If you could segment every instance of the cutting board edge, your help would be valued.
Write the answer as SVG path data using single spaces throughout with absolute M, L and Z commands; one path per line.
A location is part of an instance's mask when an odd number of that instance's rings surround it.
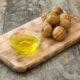
M 68 42 L 69 44 L 67 46 L 65 45 L 65 49 L 64 46 L 60 50 L 56 52 L 56 54 L 55 55 L 53 55 L 53 51 L 51 55 L 47 55 L 47 58 L 45 58 L 45 56 L 44 56 L 41 58 L 40 59 L 29 64 L 33 64 L 29 66 L 26 65 L 27 66 L 23 65 L 23 66 L 15 66 L 14 68 L 13 66 L 10 66 L 15 64 L 9 63 L 10 65 L 8 65 L 10 68 L 13 69 L 14 71 L 22 73 L 46 61 L 47 60 L 58 54 L 59 53 L 62 52 L 64 50 L 74 45 L 74 44 L 76 44 L 77 42 L 79 42 L 80 39 L 80 37 L 77 38 L 75 40 L 71 41 Z M 67 43 L 66 44 L 67 44 Z

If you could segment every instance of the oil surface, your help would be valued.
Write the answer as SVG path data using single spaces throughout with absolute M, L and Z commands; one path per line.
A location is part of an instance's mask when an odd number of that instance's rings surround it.
M 35 50 L 38 46 L 40 44 L 37 44 L 38 40 L 38 38 L 34 36 L 30 35 L 18 35 L 20 36 L 16 36 L 11 39 L 10 40 L 12 44 L 14 44 L 15 47 L 17 51 L 26 51 L 31 52 Z M 19 49 L 16 48 L 17 46 L 18 48 Z M 31 49 L 31 47 L 32 47 L 32 48 Z

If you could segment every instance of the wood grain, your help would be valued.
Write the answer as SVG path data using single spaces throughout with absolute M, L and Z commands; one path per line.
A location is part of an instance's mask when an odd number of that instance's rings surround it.
M 0 0 L 0 33 L 1 35 L 3 31 L 4 21 L 5 14 L 6 6 L 6 2 L 7 4 L 6 0 Z
M 0 36 L 0 60 L 6 64 L 7 65 L 14 70 L 18 72 L 23 72 L 30 68 L 31 68 L 45 61 L 55 55 L 59 53 L 70 46 L 71 46 L 76 43 L 80 40 L 80 19 L 79 19 L 75 17 L 71 16 L 71 25 L 70 30 L 65 40 L 61 42 L 58 42 L 52 39 L 48 39 L 43 37 L 40 32 L 41 28 L 42 21 L 41 18 L 36 19 L 23 25 L 20 27 L 2 35 L 3 36 Z M 19 33 L 29 31 L 29 30 L 31 31 L 38 32 L 36 33 L 40 34 L 42 40 L 38 49 L 35 53 L 34 51 L 34 54 L 25 56 L 26 55 L 20 55 L 16 52 L 15 52 L 13 48 L 10 47 L 8 39 L 9 39 L 10 35 L 14 33 L 15 32 Z
M 30 71 L 23 74 L 17 74 L 13 72 L 9 69 L 0 63 L 0 79 L 3 80 L 14 80 L 12 79 L 19 80 L 35 80 L 33 79 L 38 80 L 54 80 L 52 79 L 57 80 L 80 80 L 80 75 L 79 77 L 80 73 L 80 57 L 79 52 L 80 54 L 79 50 L 80 51 L 79 47 L 79 43 L 62 52 L 61 54 L 56 56 L 51 59 L 50 59 L 43 64 L 42 64 L 35 68 L 31 70 Z M 74 15 L 80 17 L 79 13 L 80 9 L 79 6 L 80 8 L 79 2 L 80 4 L 79 0 L 7 0 L 7 2 L 6 17 L 4 14 L 5 20 L 5 25 L 3 22 L 4 28 L 4 32 L 6 32 L 10 30 L 27 22 L 28 21 L 29 21 L 41 15 L 41 13 L 45 11 L 49 11 L 54 5 L 57 5 L 64 9 L 65 11 L 69 12 L 69 13 Z M 5 3 L 4 1 L 6 0 L 1 0 Z M 3 30 L 2 28 L 1 33 Z M 1 1 L 0 3 L 1 5 Z M 2 21 L 2 18 L 1 19 Z M 4 19 L 3 20 L 4 22 Z

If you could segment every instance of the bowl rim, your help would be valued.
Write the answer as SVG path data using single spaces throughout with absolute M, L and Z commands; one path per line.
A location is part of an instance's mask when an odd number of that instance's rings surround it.
M 26 31 L 26 32 L 33 33 L 32 37 L 33 36 L 36 36 L 34 37 L 38 38 L 38 42 L 36 42 L 36 44 L 34 46 L 30 47 L 24 47 L 26 48 L 22 47 L 18 47 L 13 44 L 12 43 L 10 40 L 10 38 L 17 32 L 12 33 L 9 38 L 8 40 L 10 45 L 11 46 L 16 49 L 22 49 L 20 50 L 24 49 L 22 50 L 29 49 L 33 48 L 40 44 L 41 39 L 40 35 L 36 32 L 32 31 Z M 24 34 L 23 32 L 22 34 Z M 27 34 L 28 33 L 26 33 L 26 34 Z M 20 33 L 20 35 L 21 35 L 21 34 Z M 30 33 L 30 35 L 31 35 L 31 34 Z

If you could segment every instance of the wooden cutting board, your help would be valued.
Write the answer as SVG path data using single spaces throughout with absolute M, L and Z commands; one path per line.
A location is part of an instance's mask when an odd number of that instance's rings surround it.
M 30 68 L 31 68 L 45 61 L 51 57 L 59 53 L 70 46 L 71 46 L 76 43 L 80 40 L 80 19 L 79 19 L 75 17 L 71 16 L 71 25 L 69 33 L 67 35 L 66 39 L 61 42 L 58 42 L 54 40 L 51 38 L 45 38 L 41 35 L 40 31 L 41 27 L 40 27 L 42 23 L 41 18 L 38 18 L 23 25 L 4 34 L 0 36 L 0 59 L 1 61 L 12 69 L 18 72 L 23 72 Z M 41 36 L 41 40 L 42 38 L 39 48 L 31 55 L 26 55 L 28 56 L 23 55 L 19 55 L 18 53 L 14 51 L 14 49 L 9 46 L 9 44 L 8 39 L 11 34 L 17 31 L 18 32 L 24 32 L 24 30 L 28 31 L 26 30 L 34 31 L 40 34 Z

